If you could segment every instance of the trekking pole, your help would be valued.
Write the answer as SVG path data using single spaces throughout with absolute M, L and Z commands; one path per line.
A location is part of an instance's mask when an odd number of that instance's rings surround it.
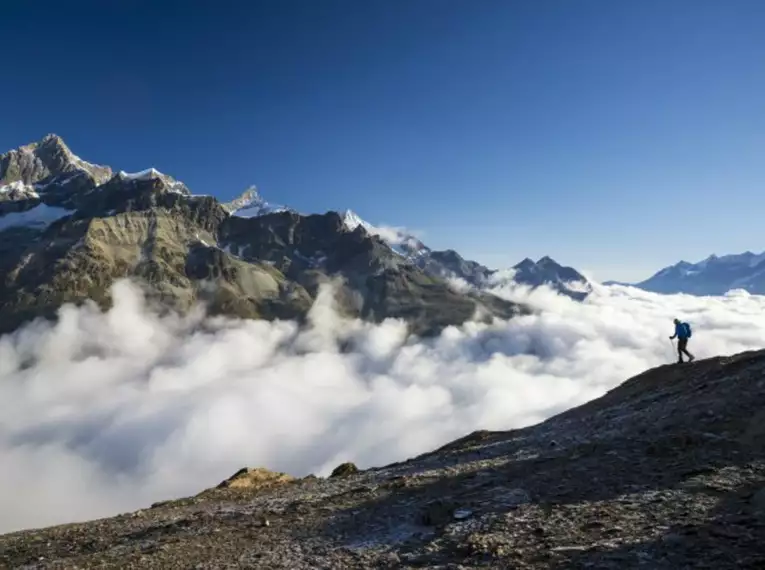
M 673 360 L 675 358 L 676 354 L 676 350 L 674 340 L 670 338 L 670 342 L 672 347 Z

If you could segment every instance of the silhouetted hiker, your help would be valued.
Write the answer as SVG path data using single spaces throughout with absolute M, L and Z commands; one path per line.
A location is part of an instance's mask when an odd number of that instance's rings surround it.
M 688 362 L 692 362 L 695 358 L 687 349 L 688 340 L 691 336 L 691 329 L 689 324 L 681 321 L 675 317 L 674 321 L 675 327 L 675 334 L 669 338 L 671 339 L 678 338 L 678 345 L 677 349 L 678 351 L 679 363 L 683 363 L 683 352 L 688 356 Z

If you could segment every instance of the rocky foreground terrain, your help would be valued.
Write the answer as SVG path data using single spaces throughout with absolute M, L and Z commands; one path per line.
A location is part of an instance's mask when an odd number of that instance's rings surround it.
M 560 568 L 765 569 L 765 351 L 655 368 L 626 382 L 600 398 L 531 427 L 505 432 L 477 432 L 434 451 L 399 464 L 361 471 L 348 464 L 339 466 L 330 478 L 296 478 L 261 468 L 242 470 L 220 485 L 193 497 L 166 502 L 108 519 L 0 536 L 0 566 L 12 568 L 271 568 L 296 569 L 393 568 L 483 568 L 556 569 Z

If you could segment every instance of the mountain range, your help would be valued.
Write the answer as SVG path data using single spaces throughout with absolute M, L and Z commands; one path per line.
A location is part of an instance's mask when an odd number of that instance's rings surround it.
M 641 289 L 664 294 L 683 293 L 697 295 L 723 295 L 731 290 L 742 289 L 754 294 L 765 294 L 765 253 L 756 254 L 748 251 L 741 254 L 736 254 L 720 256 L 712 255 L 697 263 L 682 261 L 676 264 L 662 269 L 648 279 L 632 285 Z M 605 282 L 606 286 L 616 282 Z
M 62 304 L 92 301 L 105 309 L 111 302 L 111 287 L 119 278 L 130 278 L 142 286 L 150 301 L 182 313 L 201 300 L 211 313 L 250 318 L 304 319 L 323 284 L 334 283 L 336 307 L 342 314 L 377 321 L 393 316 L 407 321 L 415 334 L 429 334 L 473 318 L 511 318 L 529 310 L 492 293 L 491 287 L 512 282 L 535 287 L 545 283 L 581 300 L 591 286 L 581 274 L 546 257 L 535 263 L 526 259 L 509 272 L 512 280 L 498 280 L 499 274 L 452 251 L 433 251 L 407 232 L 372 226 L 350 211 L 304 214 L 287 207 L 268 204 L 253 187 L 236 200 L 225 204 L 211 196 L 193 194 L 185 184 L 152 168 L 133 174 L 90 163 L 76 156 L 59 136 L 51 135 L 0 156 L 0 332 L 7 332 L 36 317 L 54 318 Z
M 592 290 L 592 286 L 586 277 L 573 268 L 560 265 L 547 255 L 535 262 L 528 258 L 506 270 L 491 269 L 475 261 L 465 259 L 454 250 L 432 250 L 414 235 L 400 228 L 380 227 L 368 223 L 352 210 L 346 210 L 343 214 L 343 222 L 346 230 L 353 231 L 360 227 L 370 234 L 378 237 L 400 256 L 408 260 L 431 276 L 451 280 L 459 280 L 468 286 L 483 290 L 508 284 L 519 284 L 534 288 L 545 285 L 573 298 L 583 300 Z M 271 204 L 262 198 L 255 187 L 251 187 L 240 198 L 224 205 L 233 215 L 247 217 L 258 216 L 273 212 L 294 211 L 284 206 Z

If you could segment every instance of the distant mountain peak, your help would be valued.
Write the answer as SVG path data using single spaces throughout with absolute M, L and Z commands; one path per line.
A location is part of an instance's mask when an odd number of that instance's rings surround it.
M 514 269 L 530 268 L 536 266 L 536 263 L 531 259 L 527 257 L 520 262 L 513 266 L 513 270 Z
M 560 265 L 554 260 L 548 256 L 543 256 L 543 257 L 539 259 L 536 263 L 538 265 L 544 266 L 545 265 Z
M 256 186 L 252 185 L 245 190 L 240 196 L 225 204 L 226 208 L 232 212 L 245 207 L 264 202 L 258 191 Z
M 360 226 L 369 231 L 372 226 L 359 217 L 353 210 L 347 209 L 342 215 L 343 223 L 346 228 L 350 231 L 354 231 Z
M 560 265 L 549 256 L 545 256 L 534 262 L 531 258 L 526 258 L 514 266 L 515 273 L 513 279 L 517 282 L 534 287 L 543 285 L 547 285 L 575 299 L 582 299 L 591 291 L 591 285 L 587 278 L 573 268 Z
M 284 206 L 271 204 L 262 198 L 256 186 L 252 185 L 245 190 L 239 197 L 223 205 L 231 214 L 240 217 L 249 218 L 277 212 L 290 211 L 290 209 Z
M 660 270 L 648 279 L 633 285 L 638 288 L 663 294 L 682 293 L 701 295 L 722 295 L 733 289 L 742 289 L 759 294 L 765 293 L 765 252 L 757 255 L 749 250 L 741 254 L 711 255 L 696 263 L 691 263 L 684 260 Z

